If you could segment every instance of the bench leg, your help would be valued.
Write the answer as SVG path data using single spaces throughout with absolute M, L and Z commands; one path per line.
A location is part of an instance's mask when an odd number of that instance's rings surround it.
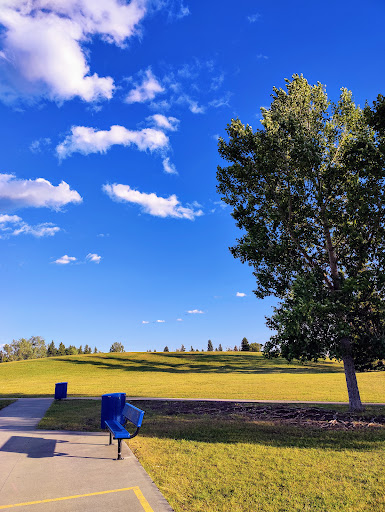
M 109 445 L 113 444 L 112 443 L 112 434 L 111 432 L 110 432 L 109 436 L 110 434 L 109 441 Z
M 117 460 L 123 460 L 122 456 L 121 455 L 121 445 L 122 439 L 118 439 L 118 456 Z

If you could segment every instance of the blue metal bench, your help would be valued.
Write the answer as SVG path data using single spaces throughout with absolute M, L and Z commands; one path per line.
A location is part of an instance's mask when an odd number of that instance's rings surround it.
M 120 422 L 113 420 L 105 420 L 105 427 L 109 430 L 110 438 L 109 444 L 112 444 L 112 439 L 118 439 L 118 455 L 117 460 L 122 460 L 121 451 L 121 445 L 122 439 L 131 439 L 137 435 L 142 424 L 144 413 L 144 411 L 132 405 L 127 403 L 124 407 L 122 413 L 123 418 L 124 416 L 124 422 L 123 426 Z M 136 426 L 136 430 L 132 435 L 126 430 L 125 426 L 128 421 L 132 423 Z

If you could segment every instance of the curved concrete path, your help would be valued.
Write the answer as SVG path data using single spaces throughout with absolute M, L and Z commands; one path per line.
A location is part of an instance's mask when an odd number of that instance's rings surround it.
M 54 399 L 47 398 L 21 399 L 0 411 L 0 510 L 9 510 L 16 508 L 21 511 L 42 512 L 103 512 L 172 512 L 172 509 L 125 443 L 122 443 L 122 453 L 125 458 L 121 461 L 114 460 L 117 455 L 117 444 L 109 445 L 109 434 L 103 433 L 66 432 L 36 430 L 36 426 Z

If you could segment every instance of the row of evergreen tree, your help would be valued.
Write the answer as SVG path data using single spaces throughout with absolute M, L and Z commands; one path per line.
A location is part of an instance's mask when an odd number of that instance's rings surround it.
M 53 340 L 48 346 L 41 336 L 33 336 L 28 339 L 22 338 L 18 340 L 14 340 L 9 344 L 5 344 L 0 352 L 0 362 L 18 361 L 23 360 L 68 355 L 87 354 L 91 354 L 93 349 L 86 344 L 83 349 L 82 344 L 78 348 L 73 345 L 65 346 L 62 342 L 56 347 Z M 95 346 L 93 353 L 99 353 Z
M 240 346 L 235 345 L 234 348 L 227 347 L 225 351 L 245 351 L 260 352 L 263 345 L 255 342 L 250 343 L 245 336 L 241 342 Z M 214 348 L 212 341 L 208 339 L 207 352 L 216 351 L 223 351 L 223 348 L 221 344 L 218 345 L 218 347 Z M 182 344 L 180 348 L 175 351 L 179 352 L 186 352 L 186 347 Z M 194 349 L 191 345 L 189 352 L 200 352 L 199 349 Z M 168 346 L 164 346 L 163 352 L 169 352 Z M 204 349 L 200 350 L 204 353 Z M 149 349 L 148 352 L 152 352 Z

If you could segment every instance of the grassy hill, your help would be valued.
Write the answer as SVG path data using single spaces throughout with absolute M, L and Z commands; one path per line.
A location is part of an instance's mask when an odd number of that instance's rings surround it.
M 348 401 L 342 363 L 327 361 L 310 364 L 289 363 L 282 359 L 266 360 L 260 353 L 141 353 L 81 355 L 32 360 L 0 364 L 0 396 L 52 396 L 56 382 L 68 381 L 68 396 L 97 396 L 110 392 L 126 392 L 127 396 L 150 397 L 258 399 L 334 401 Z M 385 376 L 383 372 L 358 373 L 358 380 L 363 402 L 385 402 Z

